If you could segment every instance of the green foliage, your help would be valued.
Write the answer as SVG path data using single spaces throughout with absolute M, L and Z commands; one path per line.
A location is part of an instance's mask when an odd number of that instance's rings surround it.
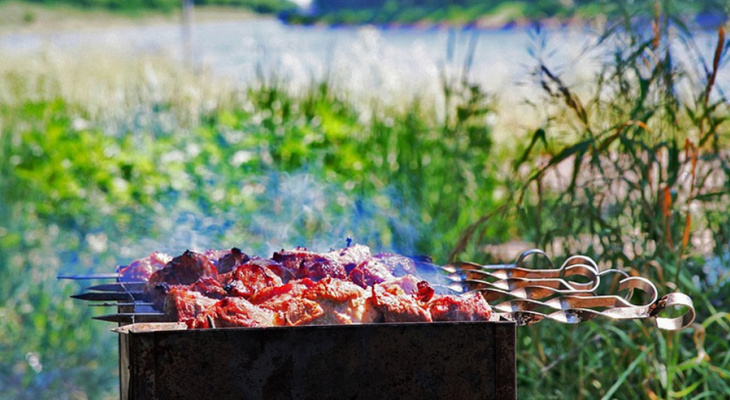
M 491 160 L 491 132 L 485 122 L 493 100 L 461 77 L 444 76 L 447 102 L 440 111 L 416 101 L 396 108 L 375 102 L 365 109 L 326 82 L 315 83 L 301 95 L 291 94 L 279 80 L 263 81 L 241 92 L 217 92 L 215 107 L 199 110 L 192 119 L 180 88 L 171 87 L 169 94 L 151 93 L 144 72 L 133 77 L 134 87 L 121 89 L 134 103 L 119 112 L 114 105 L 75 102 L 63 96 L 62 83 L 51 67 L 37 75 L 21 70 L 0 75 L 0 86 L 7 101 L 0 105 L 0 358 L 0 398 L 51 397 L 115 397 L 116 384 L 115 337 L 105 324 L 89 319 L 97 311 L 67 297 L 81 288 L 78 283 L 56 281 L 59 272 L 111 272 L 114 266 L 158 249 L 174 252 L 182 249 L 158 246 L 190 246 L 192 236 L 200 235 L 199 248 L 237 246 L 255 254 L 267 255 L 272 246 L 315 245 L 320 238 L 334 236 L 342 244 L 348 235 L 377 249 L 428 254 L 444 261 L 451 243 L 480 210 L 492 208 L 495 160 Z
M 519 387 L 526 397 L 569 398 L 671 398 L 704 397 L 722 398 L 730 396 L 728 376 L 730 354 L 726 339 L 730 331 L 726 313 L 717 311 L 728 309 L 730 246 L 728 209 L 730 205 L 729 109 L 726 94 L 714 86 L 716 76 L 727 62 L 725 30 L 718 31 L 714 53 L 699 54 L 691 32 L 673 12 L 681 8 L 673 2 L 660 2 L 657 7 L 624 9 L 624 18 L 600 36 L 597 49 L 602 65 L 595 74 L 595 86 L 579 92 L 550 67 L 542 52 L 536 51 L 539 64 L 534 76 L 544 96 L 532 100 L 545 119 L 515 163 L 514 194 L 505 207 L 524 238 L 553 254 L 586 254 L 597 259 L 606 268 L 619 268 L 658 283 L 661 294 L 679 290 L 693 297 L 698 321 L 683 333 L 660 332 L 641 323 L 615 325 L 604 322 L 591 323 L 578 328 L 548 325 L 520 330 Z M 643 29 L 648 18 L 653 29 Z M 474 226 L 467 234 L 478 231 Z

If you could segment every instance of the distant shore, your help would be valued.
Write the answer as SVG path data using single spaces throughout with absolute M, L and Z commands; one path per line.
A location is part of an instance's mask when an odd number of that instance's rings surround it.
M 49 6 L 11 1 L 0 3 L 0 34 L 17 33 L 72 31 L 104 29 L 139 25 L 166 24 L 181 24 L 181 12 L 177 10 L 173 12 L 151 11 L 141 11 L 137 13 L 123 13 L 97 9 L 88 10 L 67 6 Z M 242 8 L 230 7 L 205 6 L 194 8 L 194 21 L 198 22 L 274 18 L 275 16 L 259 14 Z
M 170 12 L 147 10 L 132 13 L 125 13 L 99 9 L 86 10 L 75 7 L 62 5 L 52 6 L 30 3 L 12 1 L 0 3 L 0 34 L 15 33 L 48 32 L 90 30 L 140 25 L 163 24 L 179 24 L 181 20 L 181 10 Z M 408 28 L 425 29 L 456 26 L 481 29 L 505 29 L 529 26 L 535 22 L 524 18 L 513 19 L 500 14 L 483 16 L 472 22 L 464 23 L 446 20 L 442 21 L 421 20 L 410 23 L 406 22 L 391 22 L 379 24 L 363 24 L 389 28 Z M 238 7 L 195 6 L 193 16 L 195 22 L 258 19 L 273 19 L 278 17 L 270 14 L 262 14 Z M 546 27 L 573 26 L 586 25 L 589 21 L 576 18 L 567 19 L 553 18 L 541 19 L 540 24 Z M 306 25 L 325 26 L 346 26 L 350 24 L 329 24 L 323 21 L 314 21 Z M 280 17 L 283 23 L 298 23 Z
M 180 24 L 182 12 L 178 9 L 166 12 L 157 10 L 115 11 L 101 9 L 86 9 L 65 5 L 51 5 L 14 1 L 0 2 L 0 34 L 15 33 L 48 33 L 73 30 L 78 31 L 141 25 Z M 409 28 L 424 29 L 458 27 L 491 30 L 522 28 L 534 25 L 536 20 L 526 17 L 516 10 L 506 8 L 476 17 L 468 16 L 445 18 L 435 18 L 429 15 L 411 20 L 405 18 L 376 16 L 370 21 L 362 16 L 342 19 L 337 14 L 313 16 L 309 16 L 292 13 L 277 15 L 259 13 L 240 7 L 207 6 L 195 6 L 193 16 L 194 22 L 261 19 L 278 19 L 287 24 L 327 27 L 370 25 L 385 28 Z M 606 24 L 607 18 L 603 15 L 597 14 L 589 17 L 573 16 L 555 16 L 539 18 L 539 24 L 547 28 L 570 27 L 588 27 L 599 29 Z M 715 18 L 698 18 L 696 22 L 706 28 L 715 29 L 717 24 L 723 23 Z

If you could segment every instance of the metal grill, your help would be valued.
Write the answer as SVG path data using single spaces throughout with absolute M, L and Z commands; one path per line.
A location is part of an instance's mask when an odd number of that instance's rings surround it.
M 484 265 L 462 262 L 441 267 L 445 278 L 440 288 L 455 293 L 479 291 L 492 306 L 499 322 L 466 322 L 187 330 L 185 325 L 169 321 L 167 316 L 152 307 L 144 293 L 145 282 L 120 282 L 117 274 L 58 276 L 67 279 L 113 279 L 117 282 L 88 287 L 85 292 L 71 297 L 92 302 L 91 306 L 116 307 L 118 312 L 94 318 L 119 323 L 120 371 L 120 394 L 123 399 L 269 398 L 274 399 L 307 398 L 397 398 L 401 399 L 446 398 L 516 398 L 515 327 L 548 320 L 571 324 L 602 317 L 613 319 L 650 318 L 662 329 L 677 330 L 692 324 L 695 315 L 692 300 L 682 293 L 671 293 L 660 297 L 655 285 L 645 278 L 631 276 L 620 270 L 602 270 L 593 259 L 582 256 L 571 257 L 557 269 L 543 251 L 531 250 L 522 254 L 515 263 L 507 265 Z M 548 269 L 528 268 L 529 260 L 548 261 Z M 683 315 L 662 317 L 663 311 L 679 308 Z

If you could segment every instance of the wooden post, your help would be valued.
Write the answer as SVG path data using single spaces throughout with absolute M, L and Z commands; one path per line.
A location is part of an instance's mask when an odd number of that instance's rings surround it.
M 193 9 L 193 0 L 182 0 L 182 26 L 183 48 L 183 57 L 185 65 L 192 70 L 194 66 L 194 57 L 192 39 Z

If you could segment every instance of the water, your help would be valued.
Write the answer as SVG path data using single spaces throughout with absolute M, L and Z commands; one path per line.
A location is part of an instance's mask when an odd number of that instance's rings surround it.
M 258 73 L 285 81 L 294 89 L 305 88 L 314 80 L 328 79 L 335 87 L 366 101 L 373 97 L 388 104 L 406 103 L 413 96 L 437 100 L 441 94 L 442 77 L 458 78 L 464 74 L 464 66 L 469 64 L 468 78 L 488 91 L 499 94 L 502 101 L 515 105 L 537 88 L 534 84 L 524 85 L 536 64 L 534 54 L 539 42 L 529 28 L 494 30 L 458 30 L 442 28 L 405 28 L 383 29 L 371 27 L 341 27 L 337 28 L 290 26 L 273 19 L 262 18 L 236 21 L 207 21 L 196 23 L 191 31 L 194 66 L 244 85 L 259 79 Z M 106 55 L 134 60 L 142 56 L 159 56 L 184 63 L 182 26 L 174 24 L 149 25 L 40 34 L 36 33 L 8 34 L 0 36 L 0 50 L 7 54 L 14 53 L 37 55 L 52 53 L 72 54 L 80 59 L 86 58 L 93 65 Z M 569 84 L 590 80 L 595 68 L 595 58 L 585 52 L 594 42 L 596 36 L 586 28 L 558 28 L 547 31 L 543 54 L 551 67 L 559 71 L 571 71 L 565 78 Z M 698 32 L 696 38 L 704 56 L 711 61 L 716 38 L 713 33 Z M 728 91 L 730 78 L 727 73 L 721 73 L 717 83 Z M 467 57 L 474 43 L 474 58 L 468 64 Z
M 382 89 L 392 93 L 432 91 L 438 84 L 441 71 L 450 68 L 459 73 L 464 65 L 470 39 L 477 38 L 471 77 L 490 90 L 504 90 L 523 77 L 533 63 L 528 52 L 530 37 L 527 29 L 467 31 L 456 31 L 445 29 L 379 29 L 371 27 L 352 27 L 334 28 L 290 26 L 273 19 L 203 22 L 194 25 L 192 32 L 195 64 L 218 73 L 244 83 L 256 77 L 257 67 L 290 81 L 294 86 L 327 76 L 347 83 L 349 90 Z M 0 47 L 5 51 L 36 54 L 46 51 L 79 52 L 82 57 L 86 53 L 98 57 L 99 50 L 131 58 L 143 55 L 161 55 L 183 62 L 182 27 L 172 24 L 63 32 L 51 34 L 25 33 L 0 36 Z M 556 42 L 571 44 L 557 47 L 562 63 L 573 63 L 583 47 L 592 40 L 583 31 L 562 29 L 553 33 Z

